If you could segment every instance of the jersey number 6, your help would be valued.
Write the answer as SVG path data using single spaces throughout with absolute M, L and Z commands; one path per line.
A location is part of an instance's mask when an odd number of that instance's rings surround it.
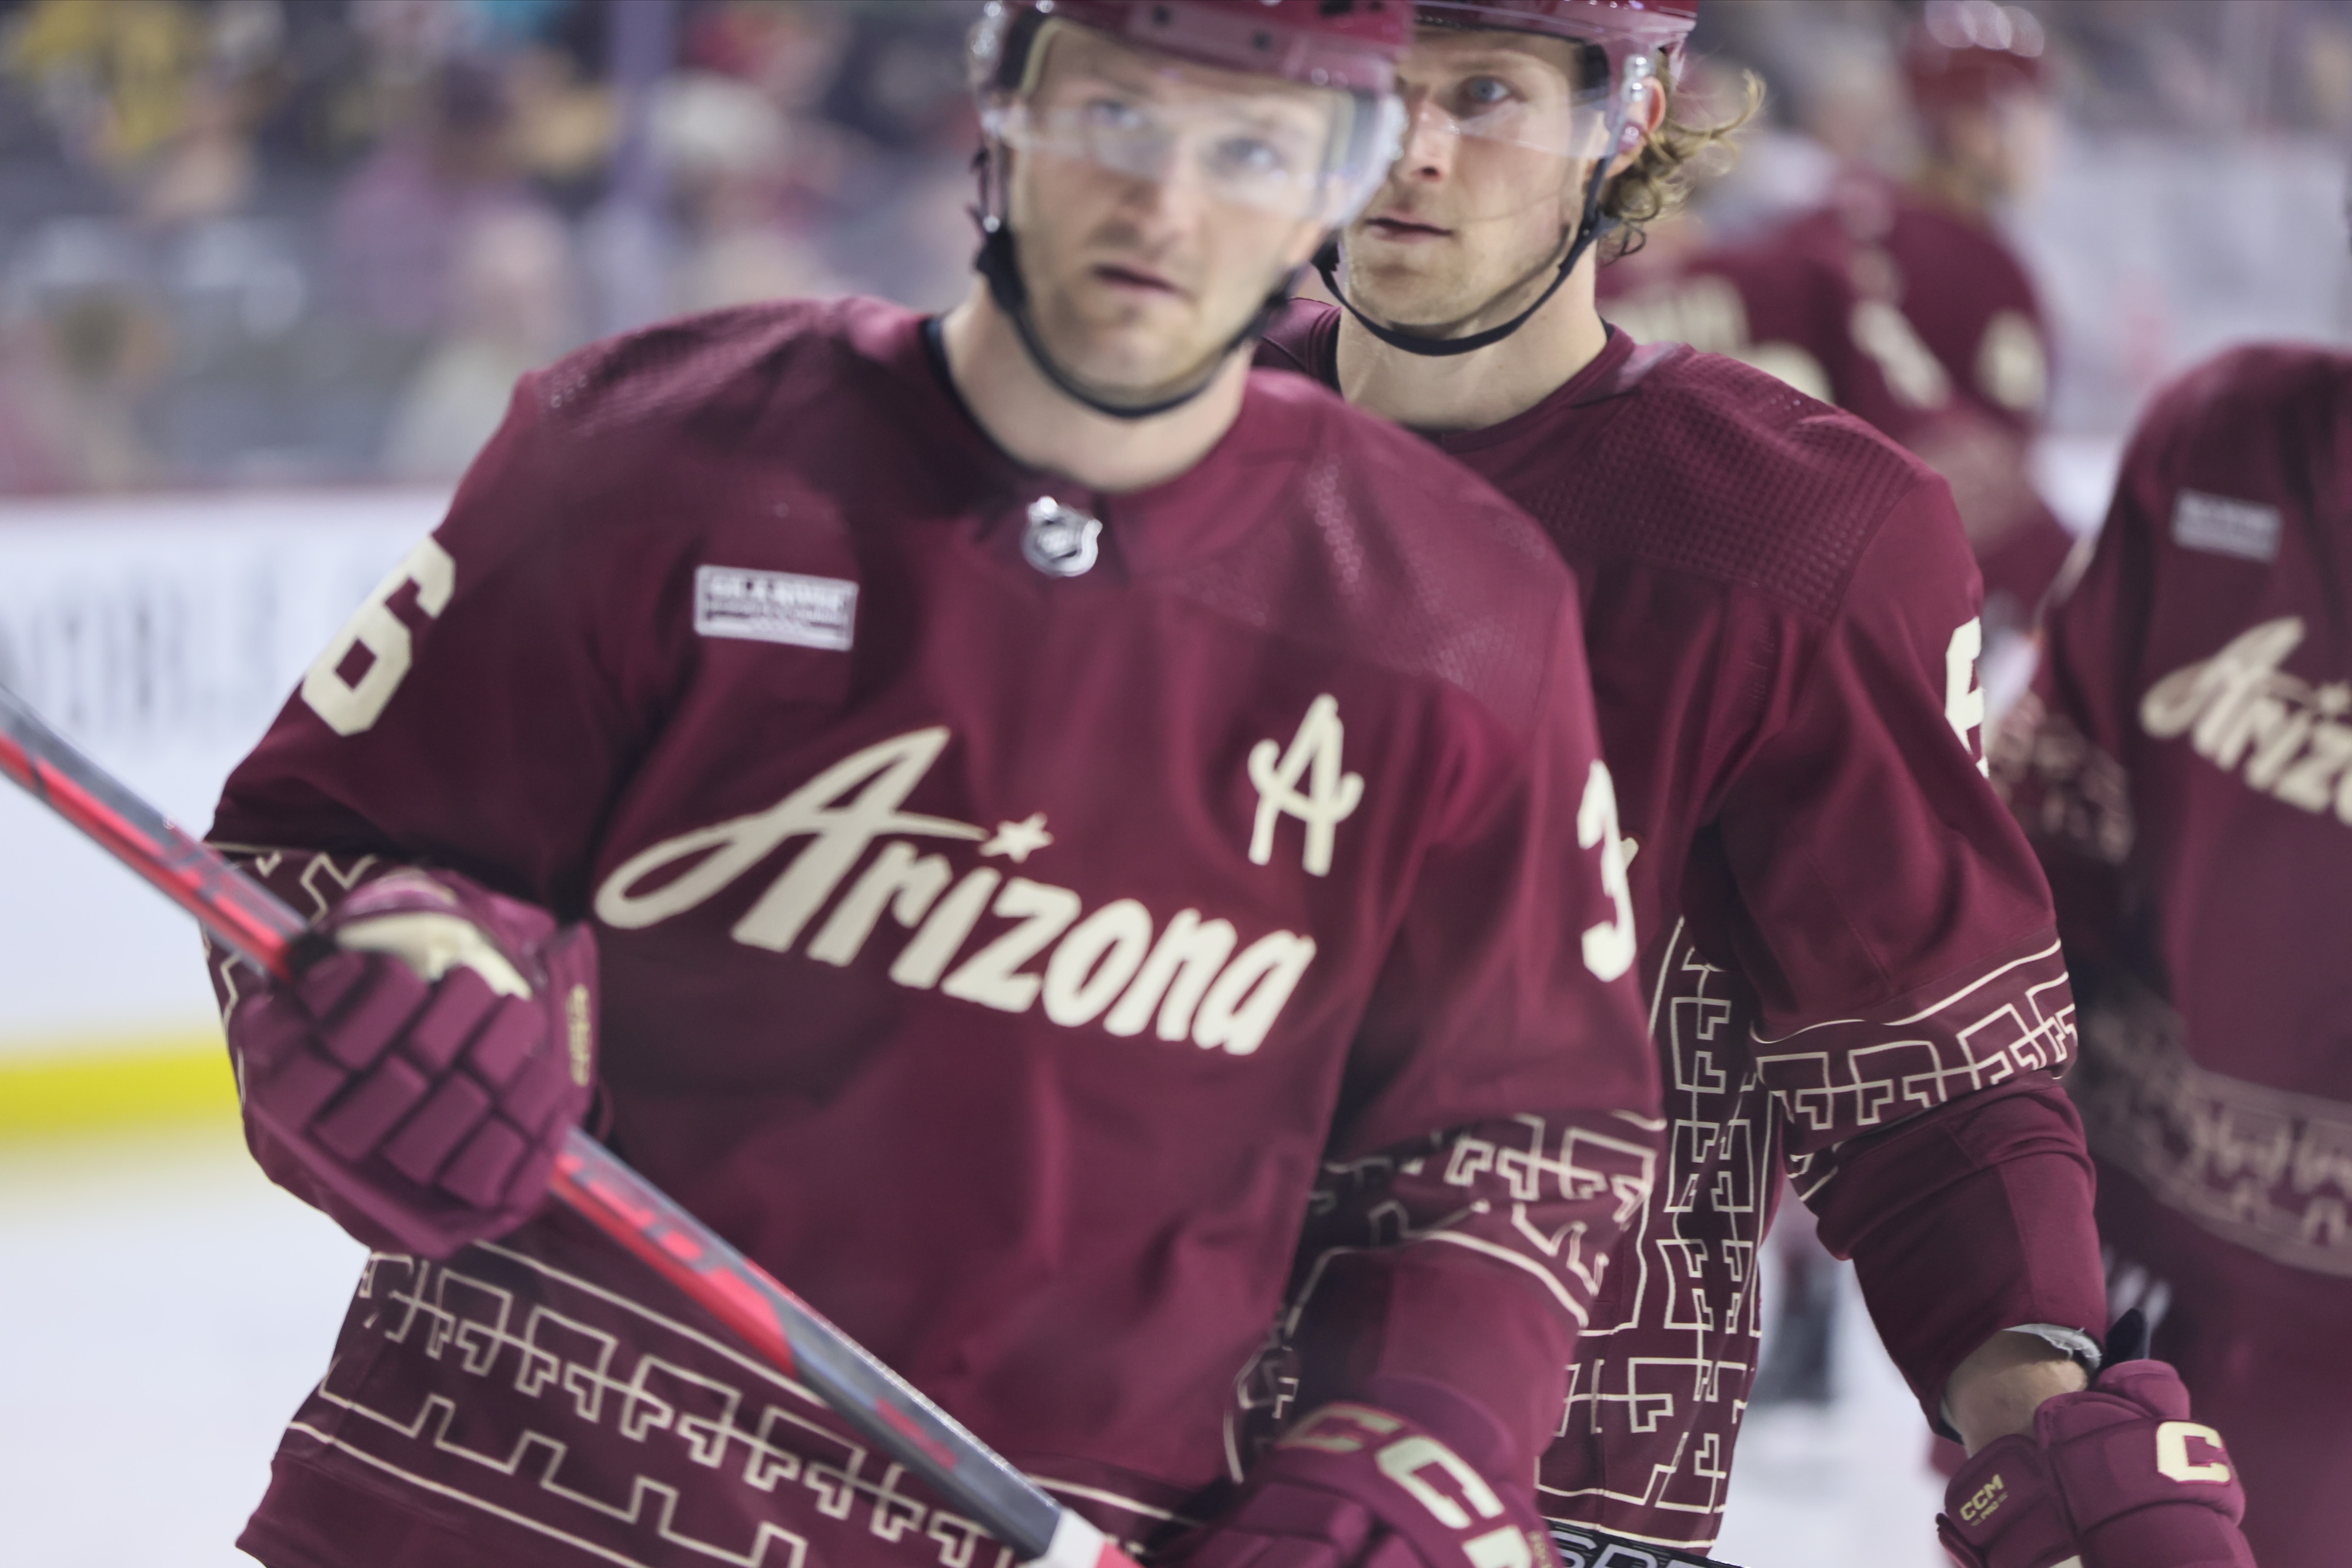
M 1614 919 L 1591 926 L 1582 933 L 1582 954 L 1588 968 L 1603 982 L 1615 981 L 1633 965 L 1637 946 L 1624 848 L 1619 833 L 1618 811 L 1612 777 L 1604 763 L 1597 759 L 1592 764 L 1578 814 L 1578 837 L 1581 848 L 1600 848 L 1602 887 L 1614 904 Z
M 438 542 L 427 535 L 386 576 L 311 665 L 299 687 L 306 705 L 334 732 L 348 738 L 373 727 L 414 662 L 411 630 L 390 611 L 389 601 L 405 583 L 415 583 L 417 608 L 427 616 L 438 618 L 455 592 L 455 561 Z M 356 647 L 363 645 L 373 658 L 355 682 L 346 678 L 341 669 Z

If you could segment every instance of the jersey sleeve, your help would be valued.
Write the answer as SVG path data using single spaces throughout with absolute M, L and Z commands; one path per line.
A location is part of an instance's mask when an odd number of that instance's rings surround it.
M 2011 629 L 2024 630 L 2060 574 L 2073 549 L 2073 538 L 2038 492 L 2031 473 L 2031 445 L 2027 434 L 1969 404 L 1956 404 L 1924 421 L 1904 439 L 1906 446 L 1946 478 L 1977 559 L 1983 583 L 1988 614 Z
M 318 658 L 254 752 L 231 775 L 215 821 L 213 838 L 234 848 L 297 849 L 446 866 L 573 919 L 584 909 L 591 843 L 637 737 L 625 694 L 628 657 L 599 643 L 614 584 L 632 576 L 601 556 L 568 472 L 579 460 L 548 419 L 536 380 L 525 379 L 501 430 L 471 468 L 442 525 L 413 549 Z
M 1497 1475 L 1527 1477 L 1557 1421 L 1574 1345 L 1618 1233 L 1647 1202 L 1660 1134 L 1658 1075 L 1632 976 L 1633 937 L 1610 778 L 1599 759 L 1573 601 L 1565 605 L 1551 680 L 1529 740 L 1509 745 L 1493 726 L 1474 734 L 1454 761 L 1456 805 L 1423 859 L 1352 1054 L 1332 1141 L 1301 1247 L 1296 1342 L 1301 1355 L 1302 1408 L 1339 1396 L 1394 1403 L 1398 1379 L 1440 1384 L 1487 1410 L 1507 1432 L 1516 1456 Z
M 1736 779 L 1717 823 L 1739 897 L 1726 935 L 1759 994 L 1753 1062 L 1783 1125 L 1792 1172 L 1831 1250 L 1853 1259 L 1886 1347 L 1932 1416 L 1953 1366 L 1995 1332 L 2032 1322 L 2095 1332 L 2105 1324 L 2088 1166 L 2079 1126 L 2054 1080 L 2071 1056 L 2074 1012 L 2043 882 L 2032 855 L 1980 771 L 1984 700 L 1976 681 L 1978 579 L 1945 486 L 1925 480 L 1895 507 L 1858 563 L 1840 612 L 1783 697 L 1786 716 Z

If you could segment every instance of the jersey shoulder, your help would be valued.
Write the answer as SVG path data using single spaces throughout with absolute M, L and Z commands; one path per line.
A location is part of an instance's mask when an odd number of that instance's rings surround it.
M 1704 578 L 1762 593 L 1817 619 L 1835 615 L 1857 562 L 1903 498 L 1941 482 L 1924 465 L 1860 419 L 1795 390 L 1778 377 L 1733 359 L 1676 347 L 1646 351 L 1647 367 L 1623 390 L 1623 404 L 1589 448 L 1563 465 L 1532 506 L 1573 562 L 1615 560 Z
M 870 474 L 922 472 L 915 459 L 929 437 L 952 438 L 932 400 L 908 394 L 908 378 L 922 365 L 919 318 L 897 307 L 866 298 L 766 302 L 677 319 L 591 344 L 520 382 L 506 425 L 470 469 L 450 514 L 468 547 L 488 560 L 513 551 L 615 552 L 636 570 L 653 571 L 753 514 L 792 517 L 782 532 L 833 537 L 840 525 L 829 493 Z
M 1295 297 L 1276 312 L 1261 337 L 1255 358 L 1257 369 L 1286 371 L 1320 381 L 1322 369 L 1330 363 L 1332 340 L 1339 327 L 1339 307 L 1323 301 Z
M 551 366 L 526 382 L 539 415 L 551 433 L 592 463 L 619 442 L 626 449 L 643 441 L 725 437 L 791 403 L 839 393 L 844 371 L 870 353 L 870 343 L 912 316 L 881 301 L 854 298 L 761 302 L 670 320 L 591 344 Z
M 2319 530 L 2352 528 L 2352 355 L 2303 343 L 2255 343 L 2220 353 L 2161 390 L 2126 445 L 2118 496 L 2137 496 L 2138 507 L 2116 508 L 2121 529 L 2155 529 L 2167 548 L 2274 560 L 2283 517 Z
M 1573 631 L 1575 577 L 1535 521 L 1486 481 L 1416 434 L 1348 404 L 1332 391 L 1303 376 L 1260 370 L 1252 373 L 1249 415 L 1287 431 L 1293 460 L 1304 456 L 1289 490 L 1297 526 L 1260 530 L 1251 548 L 1212 563 L 1236 608 L 1261 594 L 1311 584 L 1312 612 L 1290 621 L 1288 630 L 1330 642 L 1397 672 L 1439 680 L 1465 691 L 1514 730 L 1533 721 L 1559 636 Z M 1252 621 L 1271 612 L 1262 603 L 1247 609 Z
M 2185 372 L 2158 394 L 2136 434 L 2130 461 L 2137 465 L 2265 451 L 2283 425 L 2332 425 L 2352 408 L 2352 354 L 2312 345 L 2272 343 L 2231 348 Z

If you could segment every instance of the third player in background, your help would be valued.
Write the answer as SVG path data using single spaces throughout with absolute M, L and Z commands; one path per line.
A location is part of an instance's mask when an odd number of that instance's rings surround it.
M 1996 766 L 2051 873 L 2070 964 L 2084 989 L 2084 1064 L 2070 1080 L 2100 1163 L 2099 1212 L 2119 1304 L 2141 1303 L 2206 1417 L 2227 1430 L 2248 1491 L 2246 1533 L 2266 1568 L 2316 1568 L 2340 1562 L 2352 1515 L 2352 1370 L 2330 1346 L 2352 1313 L 2352 1051 L 2346 1049 L 2352 983 L 2341 949 L 2352 915 L 2352 357 L 2315 347 L 2265 345 L 2235 350 L 2188 374 L 2158 398 L 2134 437 L 2098 548 L 2080 582 L 2051 608 L 2048 661 L 2002 730 Z
M 1819 204 L 1761 234 L 1686 253 L 1691 235 L 1652 249 L 1599 278 L 1602 313 L 1639 340 L 1675 339 L 1767 369 L 1802 391 L 1855 413 L 1923 459 L 1948 482 L 1984 580 L 1987 678 L 1996 713 L 2022 686 L 2026 632 L 2073 548 L 2072 537 L 2035 488 L 2030 461 L 2050 392 L 2049 333 L 2035 287 L 2000 222 L 2038 181 L 2052 120 L 2041 28 L 2028 12 L 1982 0 L 1930 0 L 1902 40 L 1901 76 L 1918 156 L 1901 179 L 1890 177 L 1824 127 L 1824 140 L 1843 156 Z M 1824 116 L 1799 102 L 1798 118 L 1816 126 Z

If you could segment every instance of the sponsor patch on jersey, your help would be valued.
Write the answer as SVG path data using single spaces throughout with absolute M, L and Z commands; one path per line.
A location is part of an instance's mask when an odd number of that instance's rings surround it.
M 2281 514 L 2275 507 L 2185 489 L 2177 497 L 2172 522 L 2174 541 L 2185 548 L 2265 563 L 2276 559 L 2282 530 Z
M 696 572 L 694 627 L 699 635 L 767 642 L 833 651 L 848 651 L 852 646 L 858 585 L 852 581 L 785 572 L 702 565 Z

